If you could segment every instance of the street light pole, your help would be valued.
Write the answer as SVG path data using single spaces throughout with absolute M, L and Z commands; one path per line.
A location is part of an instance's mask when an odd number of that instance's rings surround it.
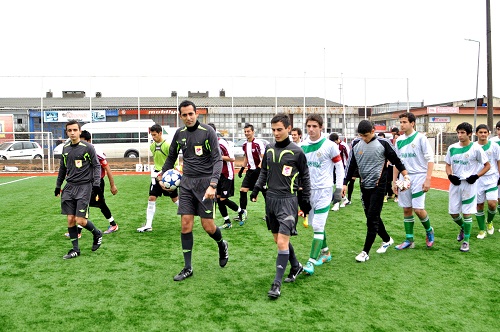
M 478 44 L 478 54 L 477 65 L 476 84 L 476 92 L 475 99 L 474 118 L 474 123 L 473 132 L 475 132 L 476 128 L 477 109 L 477 105 L 478 85 L 479 72 L 480 50 L 480 41 L 469 39 L 465 39 L 466 41 L 477 42 Z

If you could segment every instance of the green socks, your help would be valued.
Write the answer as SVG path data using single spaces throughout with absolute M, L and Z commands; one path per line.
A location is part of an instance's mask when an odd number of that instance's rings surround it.
M 413 214 L 412 216 L 406 217 L 404 217 L 404 225 L 406 236 L 406 240 L 413 242 L 414 240 L 414 219 Z

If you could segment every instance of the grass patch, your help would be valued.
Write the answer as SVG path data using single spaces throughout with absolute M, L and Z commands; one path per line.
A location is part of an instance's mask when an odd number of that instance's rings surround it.
M 415 223 L 416 248 L 399 252 L 391 248 L 383 256 L 374 252 L 381 240 L 377 238 L 368 263 L 355 263 L 354 256 L 362 250 L 366 229 L 357 187 L 353 199 L 353 204 L 329 215 L 326 234 L 333 257 L 331 262 L 317 268 L 313 277 L 299 276 L 296 282 L 282 286 L 282 297 L 276 301 L 268 301 L 267 294 L 275 273 L 276 246 L 262 219 L 264 208 L 262 197 L 257 203 L 249 203 L 249 220 L 242 228 L 235 222 L 232 229 L 222 231 L 229 243 L 230 261 L 224 269 L 219 268 L 217 246 L 203 230 L 197 218 L 194 230 L 193 277 L 178 283 L 171 280 L 183 267 L 180 239 L 180 218 L 169 198 L 159 198 L 152 233 L 137 233 L 135 229 L 145 222 L 149 176 L 118 176 L 114 178 L 120 192 L 115 197 L 106 191 L 107 201 L 120 228 L 118 232 L 104 236 L 102 248 L 91 253 L 92 237 L 85 229 L 80 243 L 82 256 L 65 262 L 62 257 L 70 248 L 70 242 L 62 235 L 67 231 L 66 217 L 60 214 L 60 201 L 52 195 L 56 177 L 40 177 L 1 186 L 0 297 L 0 331 L 46 331 L 69 330 L 92 331 L 298 331 L 448 331 L 453 330 L 496 331 L 500 317 L 499 267 L 500 232 L 477 241 L 477 225 L 474 221 L 470 253 L 461 253 L 456 238 L 458 229 L 447 213 L 448 193 L 432 190 L 427 199 L 428 212 L 436 234 L 436 244 L 431 250 L 425 247 L 425 233 L 419 222 Z M 402 210 L 392 200 L 384 205 L 382 216 L 390 235 L 399 243 L 404 240 Z M 298 224 L 299 236 L 291 238 L 299 260 L 305 264 L 309 254 L 313 231 Z M 92 208 L 91 219 L 101 229 L 106 229 L 108 224 L 98 209 Z M 217 225 L 223 221 L 218 215 Z M 494 221 L 500 226 L 498 215 Z

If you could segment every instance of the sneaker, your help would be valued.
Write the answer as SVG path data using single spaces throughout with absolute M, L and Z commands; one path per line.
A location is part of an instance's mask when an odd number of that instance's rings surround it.
M 384 204 L 386 202 L 388 202 L 388 200 L 387 196 L 384 196 L 384 201 L 383 199 Z
M 70 259 L 75 258 L 79 256 L 80 256 L 80 251 L 76 251 L 73 249 L 72 249 L 68 252 L 69 253 L 65 255 L 64 254 L 63 259 Z
M 102 241 L 102 237 L 103 233 L 99 230 L 97 235 L 94 235 L 93 243 L 92 247 L 92 251 L 94 251 L 98 250 L 101 245 Z
M 105 233 L 103 234 L 108 234 L 118 231 L 119 227 L 118 228 L 118 224 L 114 225 L 109 225 L 107 230 L 103 232 Z
M 184 268 L 175 276 L 174 276 L 173 280 L 176 281 L 181 281 L 187 278 L 192 276 L 193 275 L 193 271 L 192 268 Z
M 485 238 L 487 233 L 485 233 L 487 232 L 482 230 L 480 231 L 479 232 L 477 236 L 478 239 L 483 239 Z
M 339 210 L 339 206 L 340 206 L 339 202 L 338 202 L 334 204 L 331 210 L 332 211 L 337 211 Z
M 488 223 L 487 224 L 487 230 L 488 234 L 493 235 L 494 233 L 494 227 L 492 222 Z
M 239 218 L 239 225 L 242 226 L 244 225 L 246 220 L 247 220 L 247 211 L 245 210 L 241 210 L 239 213 L 238 220 Z
M 308 218 L 309 217 L 305 216 L 302 223 L 305 228 L 308 228 L 309 226 L 308 222 Z
M 369 260 L 369 255 L 364 251 L 363 251 L 355 257 L 355 260 L 358 262 L 364 262 Z
M 68 232 L 64 234 L 66 236 L 64 237 L 70 238 L 69 233 Z M 78 233 L 78 239 L 80 239 L 82 235 L 82 233 Z
M 395 246 L 395 249 L 399 250 L 408 249 L 413 249 L 414 247 L 414 243 L 413 241 L 405 240 L 404 242 L 400 244 Z
M 352 203 L 352 201 L 349 201 L 347 198 L 345 203 L 346 207 L 347 205 L 351 205 Z
M 280 284 L 276 282 L 274 282 L 271 287 L 271 288 L 268 292 L 268 297 L 272 299 L 278 299 L 276 298 L 280 297 Z
M 154 229 L 151 228 L 153 227 L 143 226 L 139 228 L 138 227 L 137 232 L 150 232 Z
M 321 253 L 318 259 L 315 263 L 314 265 L 317 266 L 323 265 L 323 264 L 331 261 L 332 257 L 331 258 L 331 254 L 328 250 L 328 252 Z
M 431 231 L 427 232 L 426 233 L 426 244 L 429 248 L 433 246 L 434 240 L 434 230 L 432 227 Z
M 469 243 L 467 242 L 463 242 L 460 248 L 460 251 L 464 252 L 468 252 L 469 250 Z
M 303 271 L 303 267 L 300 261 L 298 267 L 294 268 L 292 267 L 287 277 L 287 278 L 284 279 L 284 282 L 289 283 L 294 282 L 299 274 Z
M 458 242 L 463 241 L 464 237 L 464 231 L 462 228 L 457 236 L 457 240 Z
M 339 206 L 340 208 L 344 208 L 345 207 L 345 203 L 346 199 L 342 198 L 341 201 L 340 205 Z
M 394 241 L 391 236 L 390 239 L 388 242 L 382 242 L 382 245 L 375 251 L 378 253 L 385 253 L 390 246 L 394 243 Z
M 394 199 L 394 203 L 395 201 L 397 204 L 398 200 L 398 197 L 395 197 Z
M 222 225 L 218 227 L 221 229 L 231 229 L 232 227 L 232 223 L 230 222 L 226 222 Z
M 314 273 L 314 264 L 310 261 L 308 261 L 303 269 L 304 274 L 311 275 L 315 274 Z
M 220 267 L 225 267 L 228 261 L 229 257 L 228 249 L 228 245 L 227 241 L 223 240 L 223 248 L 221 251 L 219 248 L 219 263 Z

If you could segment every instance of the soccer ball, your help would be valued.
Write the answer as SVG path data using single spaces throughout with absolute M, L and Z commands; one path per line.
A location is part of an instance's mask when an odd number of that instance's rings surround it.
M 170 169 L 165 172 L 162 176 L 162 181 L 167 189 L 172 190 L 174 190 L 178 188 L 180 184 L 182 176 L 180 172 L 178 170 L 174 169 Z

